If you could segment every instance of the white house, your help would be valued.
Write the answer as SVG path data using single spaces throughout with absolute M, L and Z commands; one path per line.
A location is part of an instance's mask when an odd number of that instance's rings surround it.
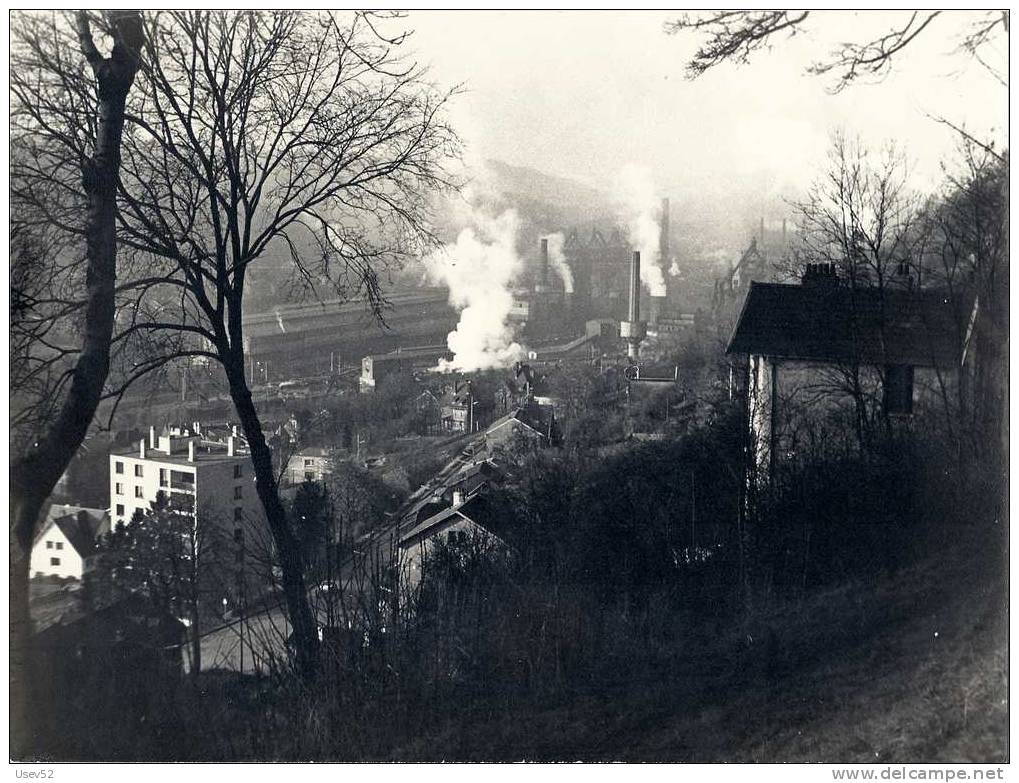
M 97 538 L 109 530 L 109 515 L 105 510 L 66 506 L 52 506 L 33 544 L 30 563 L 30 572 L 33 577 L 52 576 L 63 578 L 81 579 L 86 569 L 86 560 L 94 551 Z

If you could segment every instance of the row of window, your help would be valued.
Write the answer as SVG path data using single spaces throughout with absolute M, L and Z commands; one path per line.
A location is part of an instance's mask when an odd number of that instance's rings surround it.
M 46 541 L 46 549 L 52 549 L 63 550 L 63 542 Z
M 235 521 L 241 521 L 243 518 L 243 509 L 240 505 L 233 508 L 233 516 Z M 116 504 L 115 509 L 115 515 L 118 517 L 123 517 L 125 513 L 125 506 L 122 504 Z M 57 542 L 56 549 L 62 549 L 62 543 Z M 47 542 L 47 548 L 51 548 L 52 542 Z
M 240 463 L 233 466 L 233 474 L 234 478 L 243 478 L 243 467 Z M 140 478 L 144 477 L 143 469 L 143 465 L 139 464 L 134 464 L 134 476 Z M 115 473 L 119 475 L 124 475 L 124 463 L 121 461 L 115 461 Z M 160 483 L 163 487 L 167 485 L 166 481 L 168 470 L 160 468 Z

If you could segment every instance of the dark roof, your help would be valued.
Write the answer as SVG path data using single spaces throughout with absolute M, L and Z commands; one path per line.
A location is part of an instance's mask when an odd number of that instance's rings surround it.
M 552 406 L 529 403 L 518 408 L 511 414 L 513 418 L 545 436 L 551 437 L 554 414 Z
M 36 540 L 42 539 L 54 525 L 60 530 L 77 553 L 83 558 L 92 554 L 98 537 L 108 532 L 110 528 L 110 518 L 108 512 L 91 509 L 79 509 L 74 512 L 55 517 L 42 526 Z
M 497 538 L 504 540 L 513 523 L 512 513 L 492 501 L 483 494 L 478 494 L 459 506 L 447 507 L 423 519 L 419 516 L 418 521 L 408 530 L 400 534 L 400 545 L 405 546 L 416 543 L 429 536 L 431 531 L 448 522 L 452 522 L 459 518 L 463 518 L 475 524 Z
M 756 354 L 770 357 L 811 361 L 874 364 L 908 364 L 916 366 L 950 366 L 958 362 L 961 341 L 953 303 L 944 292 L 930 289 L 907 290 L 903 289 L 853 288 L 836 285 L 798 285 L 753 282 L 727 349 L 728 354 Z

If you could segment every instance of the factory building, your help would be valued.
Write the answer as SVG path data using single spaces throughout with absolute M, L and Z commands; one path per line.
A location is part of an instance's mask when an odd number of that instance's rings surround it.
M 427 370 L 436 367 L 442 359 L 451 360 L 454 354 L 444 345 L 429 345 L 407 348 L 401 348 L 387 353 L 364 356 L 361 362 L 361 374 L 359 378 L 359 388 L 362 393 L 368 393 L 374 391 L 379 382 L 390 376 Z
M 448 291 L 443 288 L 422 288 L 388 293 L 383 326 L 372 314 L 363 301 L 341 301 L 285 306 L 272 311 L 245 316 L 243 324 L 245 360 L 251 382 L 255 384 L 277 382 L 296 377 L 338 372 L 343 368 L 353 368 L 364 355 L 388 353 L 402 345 L 432 345 L 444 342 L 448 333 L 455 328 L 459 316 L 448 303 Z

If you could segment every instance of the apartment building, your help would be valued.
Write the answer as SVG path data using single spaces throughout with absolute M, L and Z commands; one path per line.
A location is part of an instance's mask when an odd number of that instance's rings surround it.
M 202 512 L 234 532 L 265 519 L 256 491 L 249 455 L 235 436 L 228 436 L 225 443 L 205 439 L 194 429 L 166 428 L 157 438 L 155 428 L 150 428 L 149 438 L 141 440 L 136 448 L 110 455 L 110 512 L 112 525 L 129 522 L 137 510 L 147 511 L 159 492 L 166 493 L 172 507 L 191 514 Z

